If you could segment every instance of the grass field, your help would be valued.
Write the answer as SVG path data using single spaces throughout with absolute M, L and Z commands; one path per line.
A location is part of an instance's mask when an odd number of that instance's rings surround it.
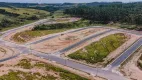
M 82 60 L 88 63 L 92 63 L 93 64 L 98 62 L 102 62 L 105 60 L 102 60 L 108 56 L 106 55 L 110 55 L 108 54 L 113 51 L 123 44 L 126 40 L 126 36 L 125 35 L 121 33 L 116 33 L 118 34 L 113 34 L 103 38 L 98 41 L 91 44 L 82 49 L 79 50 L 74 53 L 68 55 L 69 58 L 77 60 Z
M 67 30 L 65 29 L 58 29 L 54 30 L 38 30 L 34 31 L 30 30 L 18 33 L 13 36 L 13 40 L 16 42 L 18 42 L 23 43 L 28 41 L 32 39 L 33 38 L 34 38 L 46 35 L 60 32 Z
M 39 19 L 46 18 L 49 14 L 50 13 L 45 11 L 32 9 L 22 8 L 12 8 L 0 7 L 0 27 L 1 31 L 7 30 L 12 28 L 16 27 L 29 23 L 33 22 Z
M 16 65 L 14 66 L 16 67 L 20 67 L 24 70 L 28 70 L 27 71 L 29 70 L 29 72 L 11 70 L 9 73 L 2 76 L 0 76 L 0 80 L 89 80 L 85 78 L 70 72 L 61 68 L 57 67 L 54 66 L 50 64 L 44 63 L 37 61 L 33 61 L 29 59 L 23 59 Z M 33 69 L 36 68 L 34 72 L 30 72 L 31 69 Z M 42 73 L 38 72 L 38 70 L 43 72 Z
M 53 14 L 54 18 L 67 17 L 71 17 L 69 15 L 65 14 L 64 14 L 62 10 L 57 10 L 59 11 L 55 11 Z
M 61 23 L 46 25 L 40 25 L 36 27 L 32 30 L 22 32 L 18 33 L 13 36 L 13 40 L 16 42 L 23 43 L 29 41 L 34 38 L 39 37 L 50 34 L 61 32 L 71 29 L 80 28 L 80 27 L 84 27 L 89 26 L 94 24 L 88 24 L 90 23 L 86 20 L 81 21 L 83 20 L 81 20 L 79 21 L 67 23 Z M 53 28 L 57 27 L 56 28 L 56 29 Z M 63 28 L 60 28 L 61 27 Z

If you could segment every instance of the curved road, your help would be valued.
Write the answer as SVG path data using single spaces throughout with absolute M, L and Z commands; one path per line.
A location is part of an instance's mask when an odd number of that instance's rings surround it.
M 49 40 L 61 35 L 62 34 L 72 33 L 76 32 L 90 28 L 100 28 L 102 26 L 98 26 L 94 27 L 86 27 L 72 30 L 59 33 L 59 34 L 52 35 L 43 39 L 29 43 L 28 43 L 25 45 L 35 44 L 45 41 Z
M 71 60 L 61 58 L 60 56 L 56 56 L 62 54 L 67 51 L 87 41 L 93 38 L 98 36 L 109 32 L 114 30 L 115 29 L 110 29 L 110 30 L 97 34 L 95 34 L 82 40 L 81 41 L 70 46 L 57 52 L 54 54 L 47 54 L 39 52 L 33 50 L 30 50 L 30 49 L 25 46 L 21 45 L 17 45 L 17 44 L 5 41 L 4 40 L 0 39 L 0 43 L 11 47 L 17 49 L 23 53 L 30 53 L 30 51 L 32 51 L 33 54 L 39 57 L 40 57 L 51 60 L 63 65 L 79 70 L 89 73 L 90 73 L 90 74 L 95 76 L 96 75 L 106 78 L 110 80 L 127 80 L 127 79 L 120 75 L 116 73 L 112 72 L 113 69 L 117 67 L 126 60 L 129 56 L 133 54 L 133 52 L 137 50 L 142 44 L 142 38 L 141 38 L 137 41 L 130 47 L 125 51 L 117 58 L 110 64 L 107 66 L 108 70 L 107 69 L 105 70 L 103 69 L 90 67 L 86 65 L 75 62 Z M 27 25 L 23 26 L 19 28 L 17 28 L 7 31 L 3 32 L 4 34 L 4 36 L 9 34 L 16 31 L 16 30 L 27 27 Z M 20 53 L 18 54 L 13 56 L 6 59 L 0 60 L 0 62 L 4 62 L 3 61 L 11 59 L 16 57 L 21 54 Z M 34 44 L 50 39 L 49 37 L 44 39 L 33 43 Z M 32 23 L 33 24 L 37 24 L 43 22 L 44 20 L 40 22 Z M 56 36 L 52 36 L 54 37 L 58 36 L 57 34 Z M 78 30 L 82 30 L 84 29 L 80 29 Z M 30 25 L 29 23 L 28 27 Z M 2 35 L 1 39 L 2 38 L 3 37 Z M 120 31 L 119 29 L 118 31 Z

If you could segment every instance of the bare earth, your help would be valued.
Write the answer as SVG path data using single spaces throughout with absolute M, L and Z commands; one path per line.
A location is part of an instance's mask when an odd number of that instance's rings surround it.
M 73 69 L 59 64 L 55 63 L 52 62 L 38 57 L 31 55 L 22 55 L 14 59 L 10 60 L 0 63 L 0 76 L 7 74 L 11 71 L 10 70 L 16 71 L 29 72 L 34 73 L 38 72 L 42 75 L 44 75 L 48 74 L 53 75 L 57 77 L 59 76 L 52 71 L 47 72 L 47 71 L 41 68 L 37 68 L 27 69 L 21 68 L 23 67 L 15 66 L 15 65 L 19 63 L 20 60 L 25 59 L 30 59 L 32 64 L 35 64 L 37 62 L 43 62 L 49 64 L 51 64 L 55 66 L 62 67 L 62 68 L 72 72 L 73 73 L 74 73 L 87 78 L 91 80 L 107 80 L 100 77 L 96 77 L 89 75 L 86 73 L 76 70 Z
M 83 61 L 79 61 L 75 60 L 73 61 L 77 61 L 77 62 L 85 64 L 90 66 L 97 67 L 104 67 L 104 64 L 107 64 L 107 62 L 112 60 L 119 56 L 119 55 L 131 45 L 137 40 L 141 37 L 133 34 L 132 34 L 116 31 L 112 31 L 114 32 L 110 32 L 97 37 L 91 40 L 88 40 L 90 41 L 83 43 L 85 44 L 82 44 L 71 50 L 66 53 L 64 54 L 66 55 L 62 55 L 63 57 L 75 52 L 80 49 L 81 49 L 86 46 L 92 43 L 93 42 L 99 41 L 100 39 L 109 35 L 117 33 L 124 33 L 127 37 L 127 41 L 114 51 L 109 54 L 104 60 L 104 62 L 99 63 L 95 64 L 91 65 L 93 64 L 87 64 Z
M 126 62 L 122 67 L 121 66 L 119 70 L 123 73 L 122 74 L 132 80 L 142 80 L 142 76 L 141 73 L 142 75 L 142 70 L 139 69 L 137 65 L 137 62 L 140 57 L 142 54 L 142 48 L 141 48 L 136 52 L 135 53 L 133 56 L 132 58 L 131 56 L 131 60 L 130 58 L 128 62 L 127 60 L 127 64 Z
M 46 24 L 50 24 L 61 23 L 72 22 L 80 20 L 80 18 L 58 18 L 56 19 L 52 21 L 52 20 L 49 22 L 43 23 Z M 4 36 L 4 40 L 14 42 L 13 37 L 16 33 L 22 32 L 27 30 L 31 30 L 34 26 L 35 28 L 35 25 L 30 25 L 32 26 L 28 26 L 19 30 L 19 29 L 13 33 L 5 37 Z M 32 41 L 33 41 L 39 38 L 41 37 L 39 37 L 31 40 Z M 67 19 L 67 21 L 63 21 L 66 19 Z M 60 21 L 59 22 L 59 20 L 60 20 Z M 30 41 L 29 40 L 29 42 L 30 42 Z
M 44 41 L 40 43 L 31 45 L 31 48 L 37 51 L 43 52 L 46 53 L 53 53 L 62 49 L 64 49 L 64 48 L 69 46 L 77 42 L 78 42 L 86 37 L 90 36 L 94 34 L 102 32 L 107 30 L 109 29 L 101 28 L 87 28 L 89 29 L 82 30 L 77 32 L 64 34 L 54 38 L 47 41 Z
M 0 45 L 0 60 L 10 57 L 16 54 L 18 54 L 18 51 L 7 46 Z

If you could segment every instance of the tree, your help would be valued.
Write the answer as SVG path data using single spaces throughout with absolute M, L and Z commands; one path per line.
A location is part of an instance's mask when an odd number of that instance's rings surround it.
M 3 21 L 0 22 L 0 26 L 3 27 L 8 27 L 12 24 L 14 23 L 11 19 L 5 18 L 1 20 Z

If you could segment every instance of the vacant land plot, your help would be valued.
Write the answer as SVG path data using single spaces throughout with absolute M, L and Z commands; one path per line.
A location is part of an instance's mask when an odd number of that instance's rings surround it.
M 76 32 L 63 34 L 59 36 L 49 40 L 41 42 L 42 43 L 32 44 L 31 47 L 32 49 L 46 53 L 53 53 L 62 49 L 64 49 L 64 48 L 69 46 L 75 43 L 81 41 L 79 40 L 83 39 L 88 36 L 98 33 L 108 30 L 109 29 L 101 28 L 89 28 L 79 31 Z
M 13 40 L 16 42 L 22 43 L 27 42 L 34 38 L 40 37 L 46 35 L 60 32 L 67 30 L 65 29 L 58 29 L 56 30 L 39 30 L 35 31 L 29 30 L 22 32 L 17 33 L 13 36 Z
M 141 73 L 142 75 L 142 61 L 141 63 L 142 59 L 142 45 L 134 54 L 130 56 L 131 57 L 127 59 L 119 69 L 122 73 L 122 74 L 132 80 L 141 80 L 142 78 Z
M 24 56 L 20 57 L 19 57 L 15 59 L 14 59 L 1 63 L 0 72 L 0 80 L 90 80 L 84 77 L 82 77 L 69 71 L 59 67 L 60 66 L 56 66 L 52 64 L 50 64 L 52 63 L 48 61 L 42 62 L 35 59 L 38 57 L 33 57 L 35 58 L 34 60 L 29 58 L 23 57 Z
M 69 58 L 81 61 L 85 61 L 85 62 L 94 64 L 99 62 L 103 62 L 104 61 L 104 57 L 105 58 L 113 51 L 119 47 L 127 40 L 127 36 L 124 35 L 126 34 L 120 33 L 115 33 L 117 34 L 113 34 L 105 37 L 96 42 L 94 42 L 87 46 L 79 50 L 74 53 L 68 55 Z
M 0 45 L 0 60 L 3 59 L 10 57 L 18 53 L 19 52 L 7 46 L 4 46 Z
M 23 43 L 31 41 L 35 38 L 43 36 L 50 34 L 61 32 L 74 28 L 77 26 L 79 27 L 81 24 L 81 22 L 85 23 L 83 22 L 85 21 L 79 21 L 78 22 L 79 18 L 57 18 L 59 19 L 51 20 L 48 22 L 43 24 L 45 25 L 39 25 L 32 29 L 33 30 L 29 29 L 25 31 L 26 30 L 17 33 L 12 36 L 12 40 L 19 43 Z M 60 26 L 64 26 L 64 28 L 57 28 Z M 74 23 L 78 24 L 79 25 L 74 25 Z M 48 28 L 46 30 L 46 27 L 50 27 Z M 56 29 L 54 29 L 52 28 L 56 27 Z M 51 26 L 52 29 L 50 29 Z M 69 23 L 66 22 L 71 22 Z M 42 28 L 45 27 L 44 29 Z M 70 24 L 70 28 L 69 26 Z M 77 22 L 74 22 L 75 21 Z

